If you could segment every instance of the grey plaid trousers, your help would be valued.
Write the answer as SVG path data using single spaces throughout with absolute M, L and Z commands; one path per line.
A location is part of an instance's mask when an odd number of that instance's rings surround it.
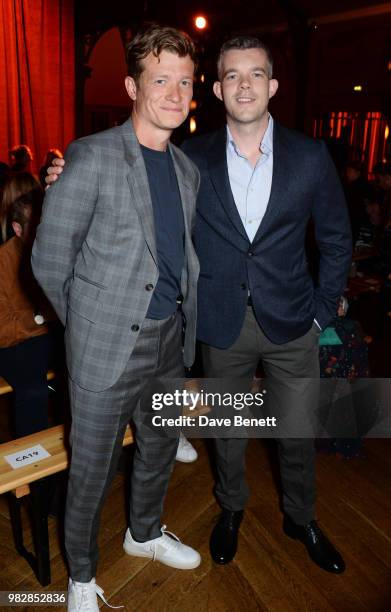
M 67 497 L 65 520 L 65 543 L 71 578 L 81 582 L 86 582 L 96 575 L 98 556 L 97 538 L 102 507 L 109 487 L 115 473 L 126 425 L 132 419 L 136 427 L 136 446 L 131 481 L 131 490 L 129 514 L 129 528 L 136 541 L 146 541 L 160 536 L 160 518 L 167 488 L 177 449 L 178 439 L 162 437 L 150 430 L 143 421 L 138 406 L 143 391 L 152 377 L 178 378 L 183 376 L 183 364 L 181 342 L 181 315 L 176 313 L 163 321 L 145 320 L 133 351 L 124 371 L 112 387 L 101 392 L 87 391 L 70 380 L 72 419 L 71 438 L 72 454 Z

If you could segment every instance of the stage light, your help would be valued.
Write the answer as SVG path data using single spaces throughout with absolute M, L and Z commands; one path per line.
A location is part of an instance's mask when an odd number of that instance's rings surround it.
M 197 101 L 193 99 L 190 104 L 190 108 L 191 110 L 195 110 L 197 107 Z
M 204 30 L 207 26 L 207 21 L 205 17 L 201 15 L 199 15 L 195 17 L 194 22 L 196 28 L 200 30 Z
M 357 92 L 361 92 L 362 90 L 362 86 L 360 85 L 355 85 L 353 89 L 353 90 Z
M 195 117 L 191 117 L 190 120 L 190 133 L 194 133 L 195 132 L 197 128 L 196 121 Z
M 385 140 L 387 140 L 389 136 L 390 130 L 389 131 L 389 126 L 387 125 L 386 124 L 384 136 Z

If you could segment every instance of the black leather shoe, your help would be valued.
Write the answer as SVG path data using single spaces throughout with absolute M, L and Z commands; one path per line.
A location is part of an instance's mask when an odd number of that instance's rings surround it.
M 210 550 L 212 558 L 217 564 L 226 564 L 233 560 L 237 550 L 238 531 L 243 517 L 243 510 L 239 511 L 231 511 L 223 509 L 223 510 L 212 532 L 210 540 Z
M 326 571 L 337 574 L 344 572 L 345 568 L 345 563 L 342 557 L 323 533 L 315 520 L 314 520 L 303 526 L 295 524 L 289 517 L 285 516 L 283 526 L 285 534 L 294 539 L 300 540 L 306 547 L 310 557 L 317 565 Z

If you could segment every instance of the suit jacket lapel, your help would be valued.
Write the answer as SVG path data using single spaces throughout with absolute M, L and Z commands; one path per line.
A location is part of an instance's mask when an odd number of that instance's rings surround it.
M 177 179 L 180 195 L 184 219 L 186 240 L 191 239 L 191 235 L 190 218 L 192 207 L 194 204 L 194 191 L 192 186 L 187 179 L 186 169 L 183 164 L 181 157 L 177 155 L 174 145 L 173 147 L 170 142 L 169 148 L 172 158 Z M 191 197 L 192 202 L 189 201 Z
M 133 202 L 138 213 L 146 242 L 156 265 L 158 265 L 158 260 L 156 246 L 155 229 L 153 209 L 147 174 L 139 143 L 136 136 L 130 118 L 120 128 L 122 135 L 126 161 L 130 167 L 130 171 L 127 178 Z
M 281 137 L 280 129 L 278 123 L 274 121 L 273 134 L 273 168 L 271 192 L 265 213 L 260 225 L 254 238 L 253 244 L 260 240 L 267 230 L 270 223 L 275 218 L 279 211 L 283 202 L 286 191 L 287 178 L 289 170 L 289 153 Z
M 226 147 L 227 137 L 226 126 L 216 133 L 215 139 L 207 154 L 208 160 L 209 173 L 216 192 L 225 210 L 227 215 L 235 229 L 248 241 L 247 235 L 235 203 L 230 185 L 228 171 L 226 152 Z

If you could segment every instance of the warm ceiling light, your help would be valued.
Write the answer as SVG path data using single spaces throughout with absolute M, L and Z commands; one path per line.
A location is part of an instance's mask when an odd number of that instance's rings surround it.
M 201 30 L 205 29 L 207 25 L 207 21 L 205 17 L 201 15 L 195 17 L 194 22 L 197 29 Z
M 203 74 L 201 74 L 200 79 L 200 80 L 203 84 L 205 80 L 205 75 Z
M 197 108 L 197 102 L 196 100 L 192 100 L 190 104 L 190 109 L 193 110 Z
M 386 124 L 384 136 L 385 140 L 387 140 L 389 136 L 390 130 L 389 131 L 389 126 L 387 125 Z
M 194 133 L 196 130 L 197 129 L 196 120 L 194 117 L 191 117 L 190 120 L 190 133 Z
M 355 85 L 353 89 L 355 90 L 353 91 L 361 92 L 362 90 L 362 86 L 360 85 Z

